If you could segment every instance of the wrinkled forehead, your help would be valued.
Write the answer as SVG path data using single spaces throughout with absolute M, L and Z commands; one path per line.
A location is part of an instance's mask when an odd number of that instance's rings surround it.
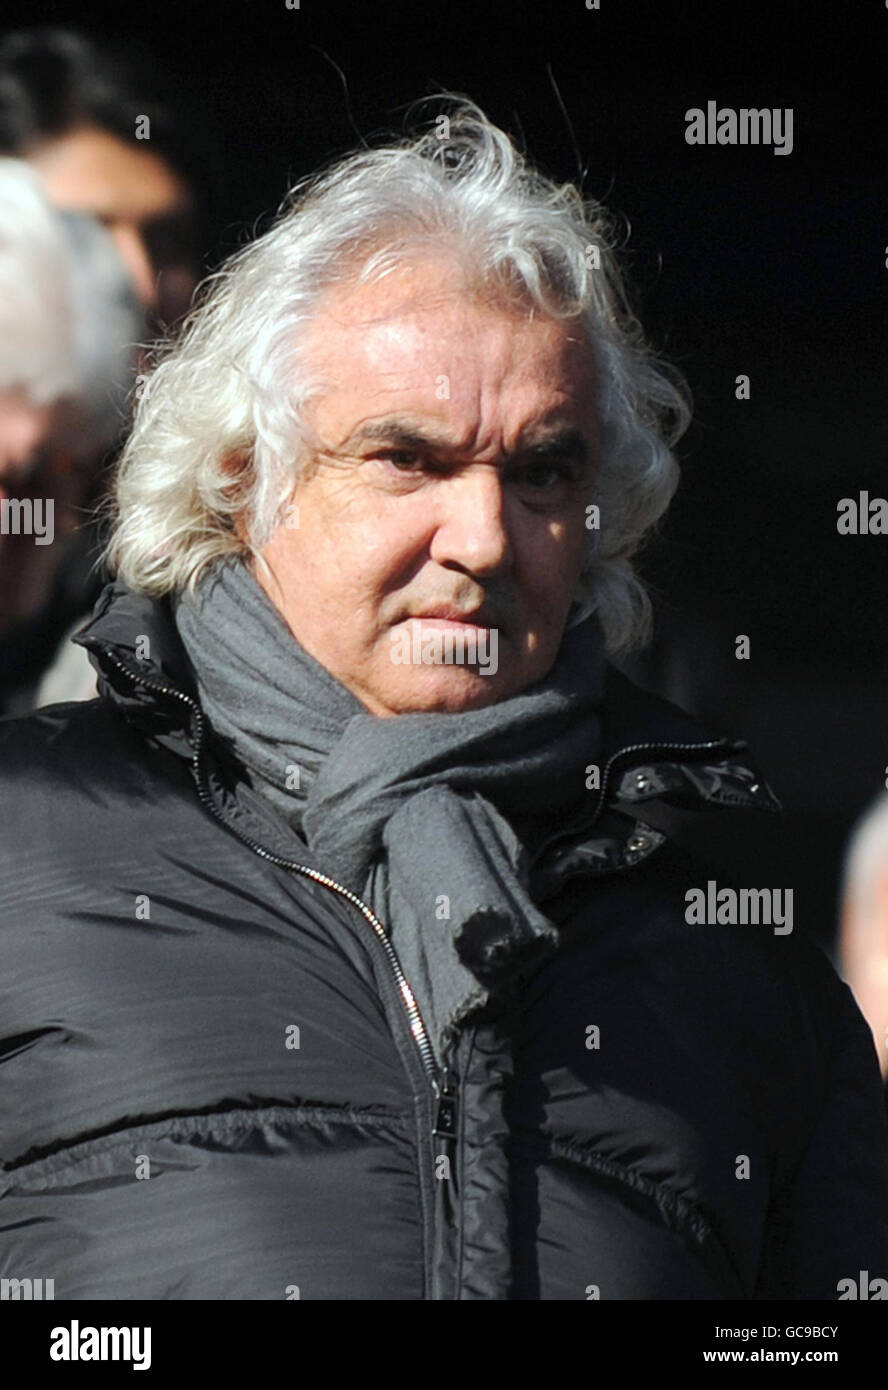
M 304 340 L 305 355 L 327 387 L 341 398 L 368 393 L 394 406 L 399 398 L 441 403 L 442 412 L 498 398 L 519 401 L 525 410 L 551 408 L 557 398 L 575 402 L 581 414 L 595 395 L 595 355 L 581 320 L 556 318 L 541 311 L 530 299 L 471 282 L 459 262 L 430 258 L 396 268 L 367 284 L 352 276 L 322 294 Z

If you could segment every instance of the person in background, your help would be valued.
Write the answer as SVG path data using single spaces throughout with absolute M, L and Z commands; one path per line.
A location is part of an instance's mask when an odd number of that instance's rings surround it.
M 78 345 L 85 385 L 76 403 L 56 412 L 53 429 L 42 437 L 42 452 L 25 471 L 30 486 L 56 501 L 57 542 L 40 550 L 20 543 L 0 555 L 0 713 L 22 712 L 49 699 L 79 698 L 94 691 L 91 671 L 67 640 L 92 608 L 103 582 L 97 566 L 101 545 L 97 506 L 128 420 L 128 405 L 145 355 L 139 344 L 170 331 L 187 309 L 197 278 L 196 203 L 189 171 L 194 163 L 166 104 L 152 96 L 117 55 L 74 32 L 46 28 L 10 33 L 0 44 L 0 153 L 25 160 L 40 180 L 50 201 L 63 212 L 76 257 L 80 305 Z
M 845 863 L 839 948 L 841 970 L 871 1028 L 886 1089 L 885 1095 L 888 1106 L 888 795 L 882 795 L 859 820 L 850 839 Z
M 74 647 L 74 660 L 60 644 L 75 614 L 80 617 L 101 579 L 89 571 L 99 537 L 83 523 L 84 484 L 97 448 L 115 438 L 121 410 L 132 381 L 134 343 L 143 320 L 125 267 L 108 232 L 91 217 L 58 210 L 49 202 L 38 173 L 24 161 L 0 158 L 0 584 L 0 612 L 5 630 L 0 637 L 0 703 L 5 712 L 24 711 L 39 702 L 42 677 L 64 653 L 65 679 L 50 686 L 55 698 L 88 698 L 96 691 L 93 676 Z
M 65 235 L 61 219 L 49 205 L 37 176 L 21 161 L 0 158 L 0 502 L 9 502 L 33 471 L 40 449 L 49 436 L 55 404 L 81 386 L 76 354 L 75 302 L 73 288 L 73 251 Z M 10 526 L 0 532 L 0 546 L 7 544 Z
M 101 50 L 84 36 L 57 28 L 13 32 L 0 43 L 0 152 L 24 158 L 39 171 L 51 200 L 59 207 L 88 214 L 105 224 L 128 268 L 135 291 L 154 327 L 174 324 L 187 309 L 196 281 L 196 204 L 180 133 L 167 106 L 138 88 L 139 79 L 122 64 L 119 55 Z

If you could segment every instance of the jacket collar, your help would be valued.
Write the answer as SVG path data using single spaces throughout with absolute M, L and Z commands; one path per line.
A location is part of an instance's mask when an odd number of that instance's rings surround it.
M 135 662 L 147 677 L 172 685 L 193 697 L 196 693 L 196 683 L 183 645 L 177 631 L 168 597 L 157 599 L 134 590 L 116 580 L 107 584 L 99 597 L 89 621 L 73 639 L 91 653 L 97 671 L 109 684 L 109 697 L 118 701 L 124 698 L 117 670 L 108 656 L 113 653 L 127 662 Z

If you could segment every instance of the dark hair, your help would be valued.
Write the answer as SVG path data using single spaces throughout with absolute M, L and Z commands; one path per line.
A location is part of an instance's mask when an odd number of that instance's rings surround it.
M 162 156 L 192 187 L 198 199 L 199 221 L 218 196 L 220 182 L 219 153 L 202 111 L 177 90 L 174 108 L 155 63 L 148 54 L 134 49 L 129 39 L 125 51 L 111 43 L 98 43 L 78 31 L 49 27 L 41 27 L 8 33 L 0 42 L 0 154 L 25 157 L 36 143 L 59 137 L 81 125 L 91 124 L 135 144 L 137 117 L 148 114 L 151 122 L 151 149 Z
M 0 149 L 7 154 L 22 155 L 35 141 L 57 137 L 82 124 L 95 124 L 129 141 L 135 138 L 135 118 L 144 112 L 148 94 L 137 90 L 137 77 L 109 51 L 101 51 L 85 37 L 72 31 L 45 28 L 13 32 L 0 43 Z M 159 139 L 165 132 L 162 128 L 172 125 L 168 112 L 152 109 L 152 141 L 156 123 Z

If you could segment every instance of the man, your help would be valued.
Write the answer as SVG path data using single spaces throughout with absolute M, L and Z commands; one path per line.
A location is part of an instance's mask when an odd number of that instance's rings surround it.
M 132 285 L 145 311 L 169 325 L 186 312 L 195 283 L 195 202 L 189 178 L 191 159 L 166 106 L 140 89 L 143 79 L 130 73 L 118 54 L 104 51 L 78 32 L 52 28 L 39 28 L 9 33 L 0 45 L 0 151 L 27 159 L 40 174 L 50 197 L 60 208 L 89 214 L 105 224 L 130 274 Z
M 80 638 L 99 670 L 101 699 L 0 726 L 0 752 L 11 806 L 2 864 L 0 1273 L 54 1279 L 55 1298 L 556 1299 L 838 1298 L 839 1280 L 888 1267 L 888 1142 L 868 1028 L 828 961 L 791 926 L 697 924 L 685 906 L 702 877 L 669 849 L 658 808 L 774 807 L 744 748 L 636 688 L 606 661 L 645 631 L 646 602 L 630 559 L 676 485 L 670 446 L 688 418 L 684 397 L 650 355 L 622 300 L 604 213 L 535 172 L 477 108 L 456 101 L 430 134 L 351 157 L 303 190 L 276 225 L 225 268 L 183 338 L 154 372 L 119 472 L 111 555 L 118 577 Z
M 94 685 L 87 663 L 67 639 L 95 604 L 102 582 L 95 565 L 101 546 L 97 525 L 82 525 L 103 489 L 102 464 L 119 444 L 139 359 L 135 344 L 182 317 L 196 282 L 195 202 L 187 172 L 191 161 L 165 104 L 143 93 L 140 81 L 114 58 L 74 31 L 42 28 L 9 33 L 0 44 L 0 151 L 29 163 L 53 204 L 68 218 L 72 237 L 76 236 L 79 279 L 90 295 L 82 318 L 88 329 L 76 352 L 86 380 L 77 405 L 58 417 L 33 484 L 54 500 L 58 521 L 58 543 L 37 551 L 8 550 L 0 562 L 0 712 L 24 713 L 53 691 L 69 699 Z

